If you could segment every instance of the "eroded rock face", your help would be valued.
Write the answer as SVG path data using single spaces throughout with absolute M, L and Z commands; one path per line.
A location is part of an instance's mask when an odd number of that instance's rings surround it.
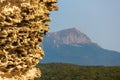
M 39 69 L 35 68 L 39 61 L 44 56 L 44 52 L 43 51 L 39 46 L 43 40 L 43 36 L 48 32 L 49 28 L 47 22 L 50 21 L 49 14 L 50 10 L 51 11 L 59 9 L 53 4 L 57 2 L 57 0 L 0 0 L 0 80 L 32 80 L 36 77 L 40 77 L 41 75 Z

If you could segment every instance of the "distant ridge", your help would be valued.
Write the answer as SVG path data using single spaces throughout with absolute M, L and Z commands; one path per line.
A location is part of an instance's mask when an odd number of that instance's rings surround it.
M 43 44 L 43 48 L 44 50 L 46 55 L 45 56 L 42 62 L 46 63 L 51 62 L 58 62 L 69 63 L 83 65 L 100 65 L 111 66 L 120 65 L 120 52 L 118 52 L 110 50 L 104 49 L 97 44 L 92 41 L 91 40 L 88 36 L 78 30 L 79 29 L 73 28 L 69 28 L 71 29 L 67 29 L 56 32 L 49 33 L 47 36 L 45 36 Z
M 74 44 L 87 43 L 92 43 L 92 42 L 89 37 L 88 37 L 83 33 L 78 30 L 79 29 L 73 28 L 68 29 L 62 30 L 57 32 L 49 33 L 45 39 L 45 42 L 50 43 L 55 46 L 62 44 Z

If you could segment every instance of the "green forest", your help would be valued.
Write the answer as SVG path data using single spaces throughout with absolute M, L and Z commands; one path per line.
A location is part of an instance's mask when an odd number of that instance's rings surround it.
M 39 79 L 34 79 L 37 80 L 120 80 L 120 66 L 110 66 L 112 67 L 108 66 L 83 66 L 71 64 L 59 63 L 49 63 L 45 64 L 38 64 L 37 67 L 40 68 L 40 69 L 42 73 L 42 77 Z

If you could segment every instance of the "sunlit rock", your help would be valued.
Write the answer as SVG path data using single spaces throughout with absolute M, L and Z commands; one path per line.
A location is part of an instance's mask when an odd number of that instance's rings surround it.
M 43 40 L 43 36 L 49 31 L 49 27 L 47 23 L 47 22 L 51 20 L 49 17 L 49 12 L 58 9 L 58 8 L 53 4 L 57 2 L 57 0 L 0 0 L 0 80 L 34 80 L 35 76 L 36 78 L 41 76 L 41 73 L 39 69 L 35 68 L 39 61 L 44 56 L 44 52 L 43 51 L 39 46 Z

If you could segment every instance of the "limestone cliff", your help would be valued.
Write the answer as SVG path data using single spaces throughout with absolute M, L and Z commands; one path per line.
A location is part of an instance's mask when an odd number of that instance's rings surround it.
M 35 68 L 39 61 L 44 56 L 44 52 L 43 51 L 39 46 L 43 40 L 43 36 L 48 32 L 49 28 L 47 22 L 51 20 L 49 17 L 49 12 L 58 9 L 58 8 L 53 4 L 57 2 L 57 0 L 0 0 L 0 80 L 34 80 L 35 77 L 40 77 L 41 75 L 39 69 Z
M 74 45 L 80 44 L 83 43 L 81 44 L 86 43 L 92 43 L 92 40 L 86 35 L 77 29 L 75 28 L 69 28 L 71 29 L 67 29 L 56 32 L 49 33 L 46 37 L 45 35 L 45 39 L 43 45 L 45 44 L 49 45 L 49 44 L 53 46 L 57 47 L 63 44 Z

